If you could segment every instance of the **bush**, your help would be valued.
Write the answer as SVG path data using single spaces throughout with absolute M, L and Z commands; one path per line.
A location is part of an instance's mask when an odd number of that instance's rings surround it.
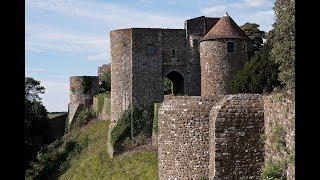
M 259 94 L 272 92 L 274 88 L 282 86 L 280 81 L 278 80 L 279 66 L 273 62 L 270 58 L 270 47 L 266 44 L 261 51 L 257 52 L 254 56 L 250 61 L 246 63 L 244 69 L 238 72 L 232 82 L 231 90 L 233 94 L 242 93 L 255 93 Z
M 268 159 L 266 162 L 264 167 L 263 168 L 262 175 L 262 179 L 265 180 L 271 180 L 278 179 L 282 180 L 286 179 L 286 163 L 284 160 L 278 159 Z
M 38 152 L 36 161 L 31 164 L 31 168 L 26 171 L 26 179 L 46 179 L 51 176 L 57 176 L 65 172 L 70 166 L 70 159 L 80 154 L 83 149 L 88 145 L 88 140 L 86 140 L 80 144 L 75 141 L 71 139 L 66 141 L 62 147 L 61 140 L 57 141 L 49 146 L 42 149 Z

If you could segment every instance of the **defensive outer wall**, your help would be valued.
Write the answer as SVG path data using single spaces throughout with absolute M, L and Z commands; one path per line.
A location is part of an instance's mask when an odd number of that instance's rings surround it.
M 216 179 L 260 179 L 261 175 L 262 169 L 267 160 L 273 159 L 274 160 L 280 159 L 286 162 L 286 173 L 287 179 L 295 179 L 294 160 L 287 162 L 290 157 L 294 157 L 295 147 L 295 137 L 294 124 L 295 112 L 294 93 L 279 93 L 270 95 L 246 94 L 215 96 L 210 98 L 202 97 L 178 97 L 165 99 L 159 108 L 158 119 L 158 147 L 159 179 L 199 179 L 203 178 Z M 286 145 L 280 149 L 275 148 L 275 132 L 275 127 L 281 128 L 281 135 L 284 139 Z
M 78 113 L 81 112 L 82 108 L 85 107 L 90 107 L 93 103 L 93 96 L 98 93 L 98 86 L 99 88 L 98 81 L 99 81 L 97 76 L 72 76 L 74 77 L 70 77 L 70 102 L 68 106 L 68 125 L 72 123 L 77 117 Z M 86 80 L 88 83 L 86 91 L 86 93 L 83 86 Z
M 159 160 L 159 179 L 191 179 L 211 178 L 248 179 L 252 178 L 255 179 L 260 175 L 259 171 L 263 162 L 263 144 L 260 138 L 264 128 L 263 117 L 263 108 L 262 99 L 261 95 L 240 94 L 238 95 L 216 96 L 211 98 L 197 97 L 184 97 L 173 99 L 163 102 L 159 109 L 159 124 L 158 148 Z

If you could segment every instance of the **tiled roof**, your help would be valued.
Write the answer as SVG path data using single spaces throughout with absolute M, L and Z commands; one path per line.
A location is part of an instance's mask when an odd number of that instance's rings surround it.
M 215 39 L 228 38 L 248 39 L 249 39 L 247 35 L 245 33 L 234 21 L 229 15 L 226 15 L 220 18 L 220 19 L 213 27 L 201 40 L 202 41 Z

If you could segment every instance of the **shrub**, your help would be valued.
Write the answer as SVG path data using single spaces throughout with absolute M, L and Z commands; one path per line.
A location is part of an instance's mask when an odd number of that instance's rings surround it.
M 83 142 L 79 144 L 74 140 L 71 139 L 66 141 L 62 147 L 61 140 L 57 141 L 51 145 L 42 149 L 38 152 L 36 161 L 31 164 L 31 168 L 26 171 L 26 179 L 47 179 L 47 177 L 59 175 L 65 172 L 70 166 L 70 161 L 72 157 L 79 155 L 82 150 L 88 145 L 88 139 L 86 138 Z
M 265 180 L 271 180 L 278 179 L 282 180 L 286 179 L 286 163 L 284 160 L 280 159 L 268 159 L 265 164 L 263 168 L 262 175 L 262 179 Z
M 257 93 L 259 94 L 272 92 L 274 88 L 282 86 L 278 78 L 279 69 L 278 71 L 278 65 L 273 62 L 270 58 L 270 47 L 266 44 L 261 51 L 258 51 L 250 61 L 246 63 L 244 69 L 238 72 L 232 81 L 231 90 L 233 94 L 242 93 Z

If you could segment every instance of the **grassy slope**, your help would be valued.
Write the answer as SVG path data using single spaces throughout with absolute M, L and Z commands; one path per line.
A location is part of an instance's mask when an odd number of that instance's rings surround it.
M 97 121 L 83 128 L 78 131 L 75 131 L 65 135 L 64 139 L 74 139 L 80 143 L 87 138 L 89 139 L 89 143 L 87 147 L 81 152 L 79 156 L 73 157 L 71 160 L 71 166 L 59 179 L 157 179 L 158 174 L 157 169 L 157 157 L 156 153 L 152 152 L 140 152 L 124 156 L 125 155 L 118 156 L 111 159 L 107 153 L 107 136 L 109 121 Z

